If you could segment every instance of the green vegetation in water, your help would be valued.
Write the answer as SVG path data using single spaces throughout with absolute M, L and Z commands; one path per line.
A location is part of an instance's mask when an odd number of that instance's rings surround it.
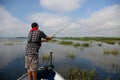
M 120 42 L 117 43 L 120 45 Z
M 73 42 L 71 41 L 60 41 L 59 44 L 64 45 L 73 45 Z
M 58 40 L 54 39 L 49 41 L 53 43 L 55 42 L 58 42 Z
M 112 68 L 110 69 L 113 70 L 118 70 L 119 72 L 119 69 L 120 65 L 118 63 L 114 62 L 110 62 Z
M 15 43 L 4 43 L 4 45 L 11 46 L 15 45 L 13 44 Z
M 87 41 L 98 41 L 103 42 L 109 44 L 113 44 L 111 45 L 115 44 L 115 41 L 120 41 L 120 37 L 62 37 L 59 39 L 66 40 L 74 40 Z M 119 43 L 120 45 L 120 42 Z
M 104 51 L 104 55 L 111 55 L 115 56 L 119 55 L 119 50 L 117 49 L 105 49 Z
M 115 44 L 115 42 L 111 40 L 104 40 L 106 41 L 102 41 L 108 44 Z
M 75 43 L 71 41 L 60 41 L 59 44 L 64 45 L 70 45 L 76 47 L 82 46 L 85 47 L 89 47 L 91 45 L 88 43 L 79 44 L 81 43 Z
M 83 43 L 82 46 L 85 47 L 89 47 L 90 46 L 89 43 Z
M 42 58 L 41 56 L 43 63 L 49 59 L 49 54 L 42 54 Z
M 78 47 L 82 45 L 79 43 L 73 43 L 74 48 L 75 47 Z
M 78 67 L 74 67 L 76 68 L 69 67 L 67 71 L 67 80 L 97 80 L 96 77 L 97 79 L 97 74 L 95 70 L 90 70 L 90 71 L 86 69 L 81 69 Z
M 102 46 L 101 42 L 100 44 L 99 42 L 98 46 Z
M 76 40 L 87 41 L 91 40 L 100 41 L 108 40 L 115 41 L 120 41 L 120 37 L 62 37 L 59 39 L 68 40 Z
M 70 60 L 74 60 L 76 56 L 75 55 L 72 51 L 71 53 L 66 53 L 66 58 Z

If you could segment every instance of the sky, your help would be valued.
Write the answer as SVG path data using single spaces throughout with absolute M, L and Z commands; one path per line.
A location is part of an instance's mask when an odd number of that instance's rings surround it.
M 43 31 L 46 35 L 51 36 L 53 35 L 61 29 L 65 27 L 67 27 L 65 29 L 55 36 L 58 37 L 120 37 L 120 0 L 0 0 L 0 37 L 27 37 L 30 29 L 31 29 L 31 25 L 33 22 L 37 22 L 39 25 L 39 29 Z

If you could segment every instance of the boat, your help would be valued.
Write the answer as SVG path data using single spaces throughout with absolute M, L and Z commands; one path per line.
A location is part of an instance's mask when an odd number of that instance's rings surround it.
M 65 80 L 56 70 L 55 72 L 54 65 L 52 63 L 52 53 L 54 52 L 50 52 L 50 57 L 49 55 L 48 63 L 50 60 L 50 65 L 48 66 L 43 66 L 38 68 L 37 73 L 37 80 Z M 17 79 L 18 80 L 28 80 L 28 76 L 26 72 L 25 74 L 24 74 Z

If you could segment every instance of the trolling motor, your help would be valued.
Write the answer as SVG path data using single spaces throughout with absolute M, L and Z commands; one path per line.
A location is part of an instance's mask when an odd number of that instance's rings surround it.
M 53 52 L 51 51 L 49 51 L 50 54 L 47 62 L 46 65 L 42 66 L 44 67 L 44 69 L 50 70 L 54 69 L 54 65 L 52 63 L 52 56 Z
M 53 70 L 54 66 L 52 63 L 52 56 L 53 52 L 51 50 L 50 53 L 50 66 Z
M 46 80 L 54 80 L 55 74 L 54 70 L 52 69 L 54 69 L 54 65 L 52 63 L 52 56 L 53 52 L 52 51 L 48 52 L 50 53 L 49 58 L 46 65 L 42 67 L 38 68 L 37 73 L 37 80 L 45 79 Z M 48 64 L 49 62 L 49 66 Z

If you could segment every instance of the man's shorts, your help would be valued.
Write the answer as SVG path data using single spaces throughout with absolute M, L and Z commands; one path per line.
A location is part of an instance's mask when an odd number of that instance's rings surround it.
M 29 69 L 31 71 L 36 71 L 38 67 L 39 60 L 38 59 L 38 54 L 29 54 L 25 55 L 25 68 Z

